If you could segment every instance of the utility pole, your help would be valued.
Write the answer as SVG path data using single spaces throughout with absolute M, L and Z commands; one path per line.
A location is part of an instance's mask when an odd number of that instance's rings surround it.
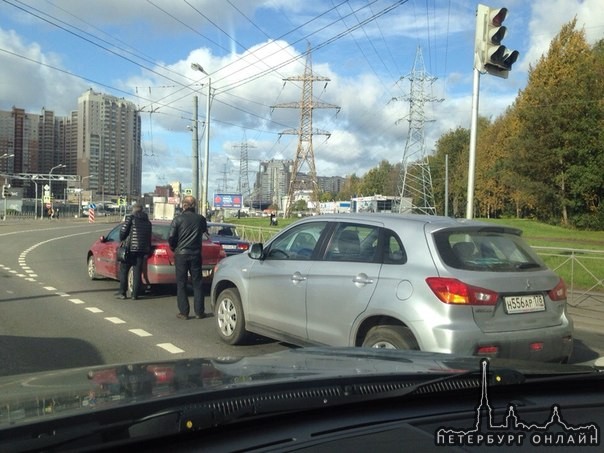
M 292 129 L 284 131 L 280 134 L 298 135 L 299 139 L 290 179 L 285 216 L 290 216 L 295 192 L 303 186 L 305 181 L 309 181 L 311 186 L 311 201 L 315 212 L 319 213 L 320 208 L 319 201 L 319 192 L 312 139 L 313 135 L 323 135 L 330 136 L 329 132 L 312 128 L 312 114 L 314 109 L 321 108 L 335 108 L 339 113 L 340 107 L 330 104 L 319 102 L 313 100 L 313 82 L 320 81 L 329 82 L 329 78 L 313 75 L 310 44 L 307 49 L 307 56 L 304 75 L 285 78 L 284 81 L 294 81 L 303 82 L 302 101 L 271 106 L 274 108 L 297 108 L 301 110 L 300 125 L 299 129 Z M 308 176 L 301 175 L 304 165 L 308 166 Z

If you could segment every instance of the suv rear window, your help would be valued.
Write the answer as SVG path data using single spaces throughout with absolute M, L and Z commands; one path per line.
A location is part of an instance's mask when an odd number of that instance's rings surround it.
M 434 234 L 435 240 L 439 254 L 447 266 L 459 269 L 478 271 L 502 271 L 513 272 L 527 270 L 543 269 L 546 267 L 541 260 L 519 236 L 499 231 L 445 230 Z

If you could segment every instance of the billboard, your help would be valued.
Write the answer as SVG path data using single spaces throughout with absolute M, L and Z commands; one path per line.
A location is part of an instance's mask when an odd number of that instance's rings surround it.
M 242 196 L 240 193 L 234 194 L 222 193 L 218 193 L 213 195 L 213 204 L 214 208 L 233 209 L 242 209 Z

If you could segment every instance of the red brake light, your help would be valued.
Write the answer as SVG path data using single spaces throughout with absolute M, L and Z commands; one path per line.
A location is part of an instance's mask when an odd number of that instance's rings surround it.
M 543 342 L 534 342 L 529 345 L 530 350 L 533 351 L 537 352 L 543 350 L 544 344 Z
M 154 375 L 157 384 L 161 384 L 170 383 L 174 380 L 175 372 L 173 368 L 168 366 L 161 366 L 151 365 L 147 367 L 147 371 L 148 371 Z
M 159 256 L 164 256 L 168 255 L 168 252 L 166 248 L 164 247 L 156 247 L 153 253 L 154 255 Z
M 552 301 L 559 301 L 566 300 L 567 298 L 567 289 L 565 283 L 561 278 L 557 285 L 553 289 L 548 292 L 548 295 Z
M 475 354 L 481 356 L 495 356 L 497 355 L 499 351 L 498 346 L 492 345 L 488 345 L 490 346 L 479 346 L 477 349 Z
M 110 369 L 106 369 L 93 371 L 88 372 L 88 378 L 92 380 L 96 384 L 102 385 L 103 384 L 116 384 L 120 382 L 117 376 L 117 372 L 115 368 Z
M 245 251 L 249 249 L 249 244 L 245 243 L 238 243 L 237 248 Z
M 498 299 L 498 293 L 487 289 L 473 286 L 453 278 L 430 277 L 426 279 L 428 285 L 438 298 L 444 303 L 450 304 L 473 305 L 495 305 Z

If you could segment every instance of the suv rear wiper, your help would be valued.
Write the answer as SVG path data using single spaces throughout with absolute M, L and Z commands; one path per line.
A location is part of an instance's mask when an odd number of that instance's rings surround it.
M 541 266 L 540 264 L 536 263 L 524 262 L 526 263 L 520 263 L 516 265 L 515 266 L 516 269 L 525 269 L 540 268 Z

